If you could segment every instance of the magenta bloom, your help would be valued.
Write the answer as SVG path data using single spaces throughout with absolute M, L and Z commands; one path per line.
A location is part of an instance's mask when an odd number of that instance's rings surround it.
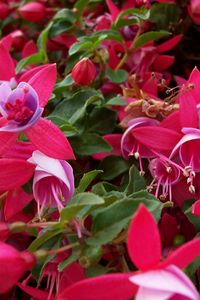
M 72 148 L 64 134 L 54 123 L 41 117 L 43 109 L 47 102 L 51 94 L 56 81 L 56 64 L 50 64 L 40 67 L 38 67 L 26 74 L 23 78 L 25 82 L 21 82 L 13 92 L 7 83 L 3 83 L 0 87 L 0 113 L 2 114 L 2 118 L 0 118 L 0 155 L 4 155 L 16 141 L 19 132 L 23 131 L 34 146 L 43 153 L 51 157 L 58 159 L 75 159 Z
M 12 91 L 8 83 L 3 83 L 0 87 L 0 99 L 1 97 L 0 106 L 0 111 L 2 115 L 7 121 L 5 125 L 0 128 L 0 131 L 7 132 L 19 132 L 27 129 L 34 125 L 38 121 L 42 114 L 43 110 L 39 105 L 39 101 L 38 96 L 34 89 L 27 83 L 22 82 Z
M 58 207 L 59 210 L 61 210 L 71 198 L 74 192 L 74 181 L 73 170 L 69 163 L 63 160 L 57 160 L 49 157 L 45 155 L 39 151 L 34 151 L 29 161 L 30 162 L 36 165 L 34 178 L 33 181 L 33 194 L 38 204 L 39 215 L 45 207 Z

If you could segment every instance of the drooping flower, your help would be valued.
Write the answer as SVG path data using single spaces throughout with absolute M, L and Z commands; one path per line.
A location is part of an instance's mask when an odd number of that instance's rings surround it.
M 151 160 L 149 166 L 150 171 L 154 179 L 153 180 L 152 185 L 156 180 L 156 190 L 155 195 L 158 199 L 159 190 L 161 186 L 162 193 L 160 197 L 164 199 L 169 195 L 169 199 L 171 202 L 172 198 L 172 186 L 178 182 L 180 178 L 180 168 L 177 167 L 176 164 L 171 161 L 165 157 L 160 155 L 160 158 L 158 154 L 158 157 L 154 159 Z
M 34 151 L 31 158 L 28 161 L 36 165 L 35 172 L 33 180 L 33 194 L 35 199 L 38 203 L 38 211 L 40 216 L 45 206 L 46 207 L 58 207 L 59 210 L 61 210 L 71 198 L 74 192 L 74 181 L 73 170 L 69 163 L 63 160 L 57 160 L 49 157 L 45 155 L 39 151 Z
M 136 295 L 136 300 L 145 300 L 143 299 L 154 300 L 180 299 L 187 300 L 199 300 L 200 296 L 190 280 L 180 269 L 184 268 L 196 258 L 200 253 L 200 238 L 195 239 L 181 246 L 176 250 L 171 253 L 168 257 L 161 261 L 161 243 L 158 228 L 156 222 L 148 210 L 141 204 L 134 216 L 130 225 L 127 242 L 128 253 L 133 263 L 140 271 L 122 274 L 118 273 L 99 276 L 81 281 L 67 288 L 57 296 L 57 300 L 76 300 L 77 298 L 81 300 L 88 300 L 88 294 L 91 299 L 100 300 L 127 300 Z
M 35 263 L 35 259 L 34 255 L 28 252 L 20 252 L 13 248 L 13 247 L 2 242 L 0 242 L 0 294 L 6 293 L 8 291 L 15 285 L 20 278 L 25 272 L 33 267 Z

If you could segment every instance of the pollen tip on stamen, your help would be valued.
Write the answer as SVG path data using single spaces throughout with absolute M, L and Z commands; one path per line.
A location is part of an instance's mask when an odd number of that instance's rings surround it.
M 194 185 L 191 184 L 189 187 L 190 194 L 191 193 L 195 193 L 195 189 Z
M 172 168 L 170 167 L 166 167 L 166 171 L 167 173 L 171 173 L 172 172 Z
M 143 171 L 138 172 L 141 174 L 139 175 L 143 177 L 145 174 L 145 172 Z
M 138 159 L 140 156 L 139 152 L 135 152 L 134 155 L 135 159 Z

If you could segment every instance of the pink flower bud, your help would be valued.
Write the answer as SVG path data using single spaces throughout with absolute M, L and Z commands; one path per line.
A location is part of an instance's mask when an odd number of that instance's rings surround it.
M 3 294 L 10 290 L 17 282 L 24 273 L 28 270 L 32 268 L 35 263 L 35 256 L 28 252 L 20 252 L 13 248 L 13 247 L 2 242 L 0 242 L 0 294 Z
M 85 86 L 89 85 L 95 80 L 96 76 L 96 68 L 93 62 L 88 58 L 84 58 L 81 60 L 73 67 L 72 72 L 72 77 L 77 84 Z
M 45 17 L 46 13 L 46 9 L 44 5 L 40 3 L 34 2 L 30 2 L 19 8 L 19 12 L 22 18 L 28 21 L 32 22 L 36 22 L 40 21 Z

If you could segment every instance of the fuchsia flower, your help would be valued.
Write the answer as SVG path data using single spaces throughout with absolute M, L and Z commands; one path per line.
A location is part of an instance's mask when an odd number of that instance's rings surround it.
M 0 120 L 0 152 L 2 156 L 9 148 L 13 144 L 14 144 L 19 133 L 23 131 L 36 148 L 49 156 L 59 159 L 75 159 L 73 151 L 66 137 L 54 123 L 41 117 L 42 111 L 52 92 L 56 79 L 56 65 L 48 65 L 40 69 L 35 75 L 33 72 L 33 77 L 26 76 L 28 83 L 22 82 L 18 85 L 16 89 L 12 91 L 7 83 L 2 84 L 0 87 L 1 100 L 0 105 L 0 111 L 3 117 Z
M 74 181 L 73 170 L 69 163 L 63 160 L 57 160 L 49 157 L 38 151 L 34 151 L 31 158 L 28 161 L 36 165 L 33 181 L 33 194 L 35 199 L 38 203 L 38 211 L 40 216 L 45 207 L 58 207 L 59 210 L 62 210 L 63 208 L 73 195 L 74 191 Z
M 176 300 L 180 299 L 185 300 L 199 300 L 200 296 L 190 280 L 180 269 L 185 267 L 195 259 L 200 253 L 200 238 L 195 239 L 183 245 L 173 252 L 166 258 L 161 260 L 161 243 L 158 228 L 156 222 L 150 213 L 142 203 L 134 216 L 130 225 L 127 242 L 127 247 L 130 258 L 136 267 L 140 269 L 140 272 L 135 272 L 122 274 L 118 273 L 114 274 L 110 274 L 84 280 L 77 283 L 67 288 L 59 294 L 57 300 L 77 300 L 75 299 L 86 300 L 92 299 L 99 300 L 128 300 L 135 295 L 137 300 L 142 300 L 146 299 L 151 300 L 164 300 L 171 299 Z
M 42 114 L 43 110 L 39 105 L 39 101 L 38 96 L 34 89 L 27 83 L 22 82 L 12 91 L 8 83 L 3 83 L 0 87 L 0 99 L 1 97 L 0 106 L 0 111 L 2 115 L 7 121 L 4 126 L 0 127 L 0 131 L 9 132 L 20 132 L 27 129 L 31 127 L 38 121 Z
M 20 252 L 15 249 L 11 246 L 3 243 L 4 242 L 0 242 L 0 267 L 1 265 L 0 272 L 0 294 L 3 294 L 10 290 L 17 282 L 20 278 L 25 272 L 33 267 L 35 263 L 35 259 L 34 255 L 28 252 Z

